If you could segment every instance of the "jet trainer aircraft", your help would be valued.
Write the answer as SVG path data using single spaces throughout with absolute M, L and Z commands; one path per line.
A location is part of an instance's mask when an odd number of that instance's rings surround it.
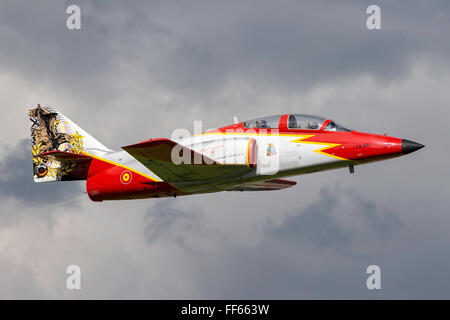
M 102 144 L 56 109 L 39 106 L 30 110 L 34 177 L 35 182 L 48 182 L 78 180 L 86 180 L 86 190 L 92 201 L 154 198 L 226 191 L 248 191 L 279 190 L 293 186 L 297 182 L 281 178 L 346 167 L 353 173 L 355 165 L 397 157 L 421 149 L 424 145 L 405 139 L 359 132 L 345 128 L 330 119 L 300 114 L 287 114 L 267 117 L 241 122 L 236 120 L 234 124 L 190 136 L 178 137 L 174 139 L 152 139 L 122 147 L 123 151 L 113 151 Z

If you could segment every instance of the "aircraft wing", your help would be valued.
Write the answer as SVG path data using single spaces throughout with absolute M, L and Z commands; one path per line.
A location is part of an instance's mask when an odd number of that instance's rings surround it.
M 287 188 L 294 186 L 298 182 L 284 179 L 272 179 L 270 180 L 269 180 L 254 182 L 234 187 L 230 189 L 227 190 L 230 191 L 268 191 L 279 190 Z
M 211 185 L 215 181 L 219 183 L 225 179 L 237 176 L 251 170 L 247 165 L 242 164 L 222 164 L 193 150 L 168 139 L 151 139 L 146 141 L 132 145 L 121 147 L 127 152 L 165 181 L 179 186 L 197 184 L 204 182 Z M 175 163 L 172 156 L 173 148 L 181 158 L 191 159 L 190 164 L 182 163 Z M 194 163 L 194 159 L 197 159 L 198 164 Z

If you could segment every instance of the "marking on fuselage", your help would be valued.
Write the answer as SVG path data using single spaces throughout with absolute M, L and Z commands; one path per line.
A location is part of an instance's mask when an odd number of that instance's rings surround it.
M 210 135 L 227 135 L 258 136 L 279 136 L 292 137 L 296 137 L 297 139 L 290 141 L 298 144 L 296 145 L 302 144 L 306 144 L 325 145 L 325 147 L 315 150 L 314 152 L 330 157 L 340 160 L 347 161 L 354 161 L 348 159 L 324 152 L 322 151 L 341 145 L 336 143 L 317 142 L 311 141 L 305 141 L 303 140 L 315 136 L 314 134 L 310 135 L 301 134 L 281 133 L 275 133 L 267 132 L 263 133 L 255 132 L 248 132 L 242 131 L 244 132 L 207 132 L 199 134 L 193 135 L 193 137 L 197 136 Z
M 130 171 L 129 170 L 125 170 L 125 172 L 124 170 L 120 176 L 120 181 L 124 184 L 128 184 L 130 183 L 132 179 L 132 175 Z
M 315 150 L 314 151 L 314 152 L 340 160 L 349 161 L 349 159 L 343 158 L 323 151 L 340 145 L 342 144 L 334 143 L 321 142 L 309 141 L 304 141 L 304 139 L 308 139 L 309 138 L 314 137 L 314 135 L 302 135 L 296 139 L 291 141 L 291 142 L 299 144 L 308 144 L 321 145 L 325 145 L 325 147 Z

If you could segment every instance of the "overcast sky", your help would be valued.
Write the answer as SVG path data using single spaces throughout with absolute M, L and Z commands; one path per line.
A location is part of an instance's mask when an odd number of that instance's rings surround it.
M 153 299 L 266 298 L 309 299 L 332 298 L 450 298 L 450 197 L 448 160 L 450 156 L 448 145 L 450 113 L 450 3 L 446 1 L 71 1 L 15 1 L 0 2 L 0 101 L 2 112 L 0 127 L 0 266 L 0 298 L 124 298 Z M 401 137 L 425 144 L 427 148 L 397 159 L 356 167 L 353 176 L 343 169 L 294 178 L 299 184 L 287 190 L 262 193 L 231 192 L 165 199 L 94 203 L 86 195 L 83 181 L 34 185 L 27 110 L 38 104 L 57 108 L 96 138 L 113 149 L 149 138 L 169 137 L 174 128 L 193 130 L 193 120 L 203 120 L 204 129 L 230 124 L 235 115 L 241 120 L 267 115 L 294 112 L 330 117 L 352 129 Z M 67 265 L 78 264 L 82 271 L 82 291 L 68 291 L 65 286 Z M 371 31 L 366 28 L 366 9 L 369 4 L 380 5 L 382 29 Z M 366 267 L 373 264 L 381 266 L 381 290 L 366 289 Z M 66 29 L 67 5 L 78 4 L 81 9 L 81 30 Z

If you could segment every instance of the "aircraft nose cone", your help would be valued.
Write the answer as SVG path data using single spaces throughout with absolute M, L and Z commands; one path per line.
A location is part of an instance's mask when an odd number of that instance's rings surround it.
M 424 147 L 425 146 L 421 144 L 416 142 L 404 139 L 402 139 L 402 152 L 405 154 L 411 153 Z

